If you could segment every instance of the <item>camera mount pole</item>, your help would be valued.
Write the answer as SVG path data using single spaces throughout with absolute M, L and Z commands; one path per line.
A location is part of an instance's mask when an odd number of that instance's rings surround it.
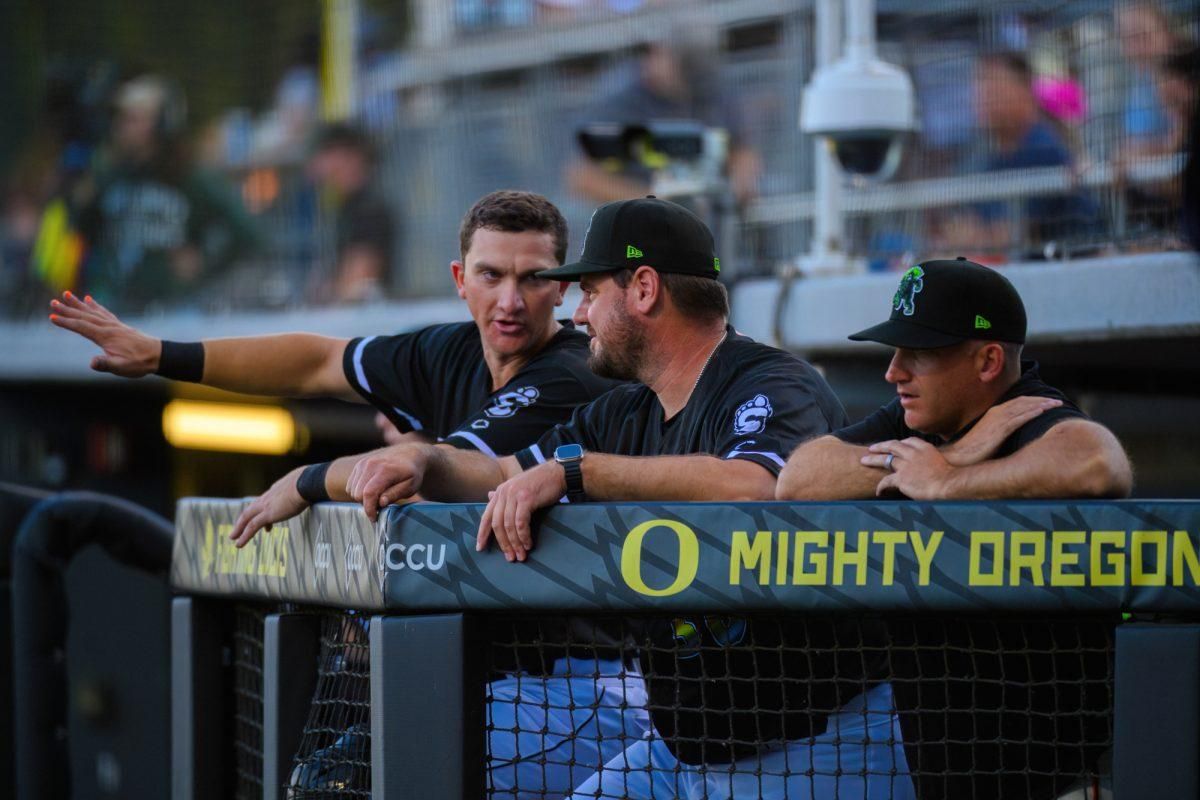
M 814 228 L 810 251 L 803 260 L 802 271 L 806 273 L 842 270 L 846 259 L 844 248 L 844 223 L 842 211 L 842 175 L 834 159 L 822 138 L 815 138 L 813 143 L 815 172 L 814 179 Z M 816 0 L 814 37 L 815 43 L 816 69 L 831 65 L 840 57 L 840 46 L 842 39 L 841 0 Z

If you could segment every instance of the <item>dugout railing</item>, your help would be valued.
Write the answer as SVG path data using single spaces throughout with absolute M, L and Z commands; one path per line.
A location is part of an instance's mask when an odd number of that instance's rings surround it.
M 774 718 L 793 739 L 820 740 L 855 694 L 887 682 L 904 756 L 863 768 L 851 756 L 862 741 L 835 736 L 836 766 L 785 764 L 781 771 L 812 779 L 762 796 L 832 797 L 857 769 L 875 781 L 870 797 L 901 795 L 910 780 L 918 797 L 1162 798 L 1200 795 L 1200 503 L 1177 501 L 930 503 L 595 504 L 551 509 L 537 519 L 537 546 L 527 564 L 508 564 L 498 551 L 475 552 L 480 505 L 419 504 L 390 508 L 373 526 L 355 505 L 324 504 L 259 535 L 240 551 L 227 538 L 242 501 L 187 499 L 179 503 L 172 580 L 173 795 L 178 798 L 343 797 L 402 798 L 559 797 L 520 779 L 492 792 L 485 754 L 493 735 L 548 737 L 547 710 L 586 711 L 587 702 L 543 700 L 501 727 L 484 702 L 499 680 L 535 680 L 560 653 L 617 648 L 618 662 L 654 681 L 687 681 L 667 667 L 691 656 L 688 621 L 749 619 L 753 637 L 700 647 L 702 687 L 723 711 L 680 724 L 687 709 L 649 700 L 656 728 L 676 726 L 670 748 L 679 754 L 744 744 L 720 719 L 747 699 L 765 741 Z M 595 678 L 600 656 L 568 659 L 575 678 Z M 531 749 L 543 768 L 575 760 L 571 744 L 554 756 Z M 663 620 L 675 620 L 674 637 L 650 633 Z M 759 784 L 781 776 L 758 761 Z

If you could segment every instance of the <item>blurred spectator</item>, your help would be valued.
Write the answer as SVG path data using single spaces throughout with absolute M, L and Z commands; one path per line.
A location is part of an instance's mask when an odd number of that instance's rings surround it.
M 1177 51 L 1165 60 L 1162 70 L 1160 91 L 1171 122 L 1173 150 L 1186 152 L 1187 158 L 1180 181 L 1172 182 L 1178 199 L 1182 206 L 1182 225 L 1184 238 L 1194 249 L 1200 249 L 1200 159 L 1198 139 L 1200 135 L 1200 47 L 1194 46 Z
M 717 32 L 714 27 L 702 23 L 676 29 L 666 40 L 650 44 L 640 58 L 635 75 L 627 84 L 586 112 L 583 124 L 597 123 L 638 124 L 659 120 L 693 120 L 728 131 L 730 142 L 727 173 L 734 196 L 743 203 L 756 195 L 761 166 L 759 155 L 747 145 L 746 132 L 738 110 L 720 90 L 717 71 L 719 52 Z M 581 154 L 566 167 L 565 181 L 572 191 L 595 204 L 642 196 L 650 192 L 651 171 L 639 164 L 626 164 L 617 172 L 587 160 Z
M 302 159 L 305 145 L 311 138 L 320 107 L 320 37 L 317 31 L 306 33 L 294 50 L 290 65 L 285 70 L 276 87 L 273 103 L 255 125 L 247 109 L 235 109 L 226 116 L 226 163 L 237 164 L 251 160 L 261 163 L 296 163 Z
M 1004 52 L 981 56 L 975 75 L 976 106 L 982 131 L 987 134 L 990 146 L 986 154 L 971 158 L 965 171 L 971 173 L 1073 165 L 1072 155 L 1060 131 L 1046 118 L 1034 92 L 1032 70 L 1021 54 Z M 1080 191 L 1070 193 L 1033 196 L 1023 201 L 1024 230 L 1013 230 L 1010 206 L 1003 202 L 982 203 L 953 218 L 940 237 L 939 248 L 945 251 L 968 252 L 990 261 L 1000 260 L 1015 247 L 1025 250 L 1022 255 L 1041 252 L 1041 248 L 1051 242 L 1084 234 L 1095 224 L 1097 210 L 1094 202 Z
M 1115 12 L 1115 22 L 1121 53 L 1131 66 L 1123 113 L 1123 131 L 1126 138 L 1125 157 L 1164 152 L 1164 139 L 1168 134 L 1169 121 L 1159 94 L 1155 73 L 1161 62 L 1174 48 L 1175 43 L 1169 20 L 1161 8 L 1150 2 L 1118 3 Z
M 107 150 L 99 156 L 93 170 L 72 189 L 78 229 L 88 247 L 83 287 L 112 308 L 141 312 L 154 303 L 179 302 L 257 245 L 256 230 L 239 200 L 217 176 L 194 166 L 186 149 L 184 135 L 186 108 L 182 94 L 168 81 L 148 74 L 129 81 L 117 91 L 114 118 Z
M 13 186 L 0 201 L 0 282 L 0 311 L 7 313 L 17 313 L 27 310 L 36 290 L 38 299 L 44 297 L 45 293 L 34 279 L 34 274 L 31 268 L 31 260 L 41 212 L 40 205 L 35 194 L 20 186 Z
M 1165 143 L 1170 154 L 1186 150 L 1188 130 L 1196 102 L 1196 91 L 1200 81 L 1200 47 L 1182 47 L 1165 58 L 1157 76 L 1157 85 L 1167 119 L 1167 129 Z
M 368 136 L 360 129 L 349 124 L 333 123 L 318 131 L 309 162 L 309 173 L 319 186 L 332 194 L 338 209 L 335 228 L 336 244 L 336 261 L 331 285 L 319 289 L 319 296 L 341 303 L 361 302 L 386 296 L 391 288 L 391 261 L 396 234 L 393 210 L 373 182 L 375 171 L 375 150 Z

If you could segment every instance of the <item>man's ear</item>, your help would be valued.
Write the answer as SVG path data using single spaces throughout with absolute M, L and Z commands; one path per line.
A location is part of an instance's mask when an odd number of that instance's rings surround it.
M 564 303 L 565 295 L 571 283 L 567 281 L 559 281 L 559 291 L 555 302 L 555 306 L 560 306 Z
M 637 268 L 632 277 L 629 287 L 632 293 L 630 299 L 635 309 L 644 314 L 650 314 L 660 304 L 664 291 L 660 274 L 652 267 L 644 265 Z
M 460 299 L 465 299 L 464 281 L 465 279 L 465 267 L 462 261 L 455 260 L 450 263 L 451 272 L 456 287 L 456 291 Z
M 1005 351 L 1001 344 L 994 342 L 989 342 L 980 347 L 976 354 L 976 369 L 981 381 L 985 383 L 989 383 L 998 380 L 1005 374 L 1007 364 Z

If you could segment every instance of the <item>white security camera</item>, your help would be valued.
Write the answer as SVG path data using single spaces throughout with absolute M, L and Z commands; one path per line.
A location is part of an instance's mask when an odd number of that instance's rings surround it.
M 848 173 L 884 181 L 893 174 L 899 163 L 904 135 L 914 129 L 914 90 L 910 79 L 902 69 L 881 60 L 859 54 L 838 61 L 817 71 L 804 91 L 801 114 L 801 128 L 803 132 L 823 137 L 842 169 Z

